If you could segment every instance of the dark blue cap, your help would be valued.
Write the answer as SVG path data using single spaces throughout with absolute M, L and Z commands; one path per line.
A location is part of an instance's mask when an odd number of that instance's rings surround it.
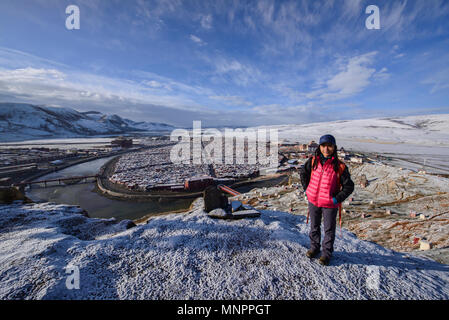
M 319 143 L 320 145 L 324 143 L 331 143 L 332 145 L 336 145 L 336 141 L 335 139 L 332 135 L 328 134 L 323 136 L 320 139 Z

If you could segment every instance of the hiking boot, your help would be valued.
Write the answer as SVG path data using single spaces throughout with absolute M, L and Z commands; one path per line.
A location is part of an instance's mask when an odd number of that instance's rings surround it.
M 330 258 L 325 256 L 321 256 L 319 259 L 319 263 L 324 266 L 325 266 L 329 265 L 330 259 Z
M 316 250 L 310 249 L 306 252 L 306 256 L 309 258 L 313 258 L 316 257 L 319 252 L 319 250 Z

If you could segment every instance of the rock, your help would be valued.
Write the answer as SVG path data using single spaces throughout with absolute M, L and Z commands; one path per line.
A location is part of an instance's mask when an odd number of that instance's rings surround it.
M 127 222 L 125 228 L 128 229 L 135 227 L 136 227 L 136 224 L 132 221 L 131 220 Z
M 387 214 L 385 215 L 391 215 L 392 213 L 390 209 L 386 209 L 385 213 Z
M 225 209 L 228 205 L 228 200 L 226 196 L 215 186 L 210 186 L 205 189 L 203 193 L 204 203 L 204 211 L 209 212 L 215 209 L 220 208 Z
M 368 181 L 365 174 L 362 174 L 360 178 L 359 183 L 362 188 L 366 188 L 368 185 Z
M 0 203 L 6 204 L 10 204 L 14 202 L 15 201 L 20 201 L 31 202 L 18 188 L 14 187 L 0 187 Z
M 397 185 L 395 181 L 391 180 L 388 182 L 388 186 L 387 184 L 389 192 L 391 192 L 397 189 Z
M 425 220 L 426 218 L 427 217 L 423 214 L 420 214 L 419 217 L 421 220 Z
M 239 201 L 232 201 L 231 204 L 231 212 L 233 212 L 243 209 L 243 204 Z
M 212 218 L 217 218 L 221 219 L 230 218 L 232 217 L 232 214 L 228 213 L 225 209 L 219 208 L 211 210 L 208 214 L 208 216 Z
M 258 217 L 260 216 L 260 212 L 254 209 L 249 209 L 251 210 L 241 210 L 236 212 L 232 214 L 232 218 L 236 219 L 245 218 Z
M 420 240 L 419 242 L 420 246 L 420 250 L 430 250 L 432 247 L 431 243 L 425 240 Z

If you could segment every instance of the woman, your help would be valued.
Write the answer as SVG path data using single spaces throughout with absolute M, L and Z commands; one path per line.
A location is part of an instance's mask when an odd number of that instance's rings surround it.
M 354 190 L 354 184 L 351 179 L 349 171 L 345 164 L 338 159 L 336 141 L 334 137 L 328 134 L 321 137 L 315 155 L 309 159 L 300 170 L 301 182 L 307 196 L 311 226 L 309 235 L 311 243 L 311 247 L 306 254 L 309 258 L 313 258 L 317 256 L 320 251 L 321 233 L 321 220 L 323 215 L 325 236 L 322 245 L 322 252 L 319 262 L 323 265 L 328 265 L 332 256 L 335 237 L 336 223 L 336 219 L 338 208 L 341 204 Z

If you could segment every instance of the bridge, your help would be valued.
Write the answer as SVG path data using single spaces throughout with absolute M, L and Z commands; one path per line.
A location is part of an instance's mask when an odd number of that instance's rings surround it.
M 80 183 L 84 181 L 84 182 L 88 182 L 88 179 L 96 179 L 100 177 L 100 175 L 90 175 L 86 176 L 82 176 L 68 177 L 52 179 L 33 181 L 23 182 L 15 184 L 15 186 L 22 187 L 30 186 L 36 184 L 44 184 L 44 187 L 47 187 L 47 183 L 56 182 L 60 185 L 62 184 L 60 183 L 71 184 Z

